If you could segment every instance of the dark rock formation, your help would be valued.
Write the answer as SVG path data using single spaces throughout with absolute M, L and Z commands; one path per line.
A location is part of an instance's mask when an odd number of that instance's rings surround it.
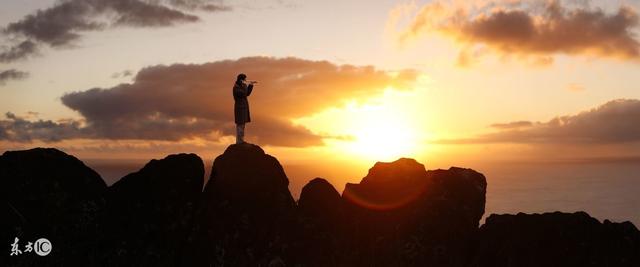
M 354 235 L 347 240 L 351 255 L 347 256 L 350 265 L 368 265 L 393 266 L 403 265 L 424 266 L 462 266 L 466 263 L 464 257 L 472 248 L 471 243 L 476 233 L 478 224 L 484 212 L 486 181 L 484 175 L 469 169 L 453 168 L 446 170 L 426 171 L 423 165 L 412 159 L 401 159 L 390 163 L 376 163 L 360 184 L 347 184 L 343 195 L 350 218 L 348 231 Z
M 171 155 L 164 159 L 151 161 L 140 171 L 127 175 L 108 189 L 96 173 L 77 159 L 55 149 L 38 149 L 4 153 L 0 158 L 0 190 L 2 203 L 0 233 L 8 246 L 16 236 L 20 238 L 22 247 L 28 242 L 44 236 L 52 241 L 54 249 L 50 256 L 23 255 L 10 258 L 8 249 L 0 257 L 0 266 L 474 266 L 640 266 L 640 232 L 630 223 L 599 222 L 585 213 L 565 213 L 502 215 L 491 215 L 483 226 L 477 227 L 484 212 L 486 181 L 483 175 L 473 170 L 452 167 L 448 170 L 426 171 L 423 165 L 411 159 L 402 159 L 389 163 L 376 163 L 359 184 L 347 184 L 342 196 L 325 179 L 315 178 L 303 188 L 299 202 L 295 203 L 288 189 L 289 182 L 281 165 L 257 145 L 230 145 L 214 162 L 210 179 L 202 192 L 204 170 L 202 160 L 194 154 Z
M 295 211 L 296 205 L 288 189 L 288 179 L 277 159 L 267 154 L 258 146 L 247 143 L 228 147 L 224 153 L 216 158 L 213 165 L 211 176 L 205 187 L 196 225 L 190 240 L 192 244 L 189 250 L 194 252 L 185 254 L 185 265 L 196 266 L 253 266 L 282 265 L 290 260 L 286 257 L 292 254 L 289 244 L 295 221 Z
M 103 195 L 107 187 L 99 175 L 76 158 L 56 149 L 35 148 L 30 150 L 5 152 L 0 158 L 0 193 L 2 209 L 0 216 L 0 230 L 3 249 L 0 259 L 0 266 L 86 265 L 92 263 L 89 250 L 93 246 L 97 245 L 96 235 L 99 231 L 101 215 L 105 205 Z M 19 257 L 9 257 L 10 249 L 15 237 L 19 238 L 19 249 L 24 251 L 28 241 L 34 243 L 38 238 L 48 238 L 53 245 L 53 251 L 46 257 L 41 257 L 32 252 L 23 254 Z
M 296 249 L 297 262 L 313 266 L 333 266 L 340 265 L 344 260 L 341 251 L 343 247 L 343 240 L 348 234 L 344 232 L 345 228 L 345 219 L 344 206 L 340 195 L 334 187 L 324 179 L 320 178 L 315 178 L 302 188 L 298 205 L 298 232 L 296 238 Z
M 179 262 L 182 247 L 184 246 L 193 221 L 193 214 L 202 189 L 204 174 L 204 166 L 202 161 L 196 154 L 179 154 L 169 156 L 161 160 L 152 160 L 137 172 L 129 174 L 114 184 L 108 189 L 107 200 L 108 205 L 107 222 L 105 229 L 106 256 L 101 263 L 109 266 L 176 266 Z
M 315 178 L 303 187 L 300 196 L 298 203 L 298 210 L 300 217 L 311 220 L 328 228 L 335 224 L 340 223 L 344 218 L 341 196 L 333 186 L 323 178 Z
M 478 248 L 471 266 L 621 266 L 640 266 L 640 232 L 631 222 L 613 223 L 607 220 L 602 223 L 583 212 L 569 213 L 554 212 L 541 214 L 492 215 L 487 218 L 486 222 L 480 229 Z
M 2 240 L 11 244 L 16 236 L 20 239 L 20 249 L 24 251 L 27 243 L 42 237 L 49 239 L 53 247 L 52 253 L 43 258 L 33 253 L 7 257 L 8 253 L 3 253 L 0 266 L 176 266 L 184 243 L 191 227 L 193 209 L 201 191 L 204 173 L 203 161 L 194 154 L 171 155 L 162 160 L 153 160 L 138 172 L 127 175 L 108 189 L 100 176 L 77 159 L 58 150 L 39 148 L 25 151 L 7 152 L 0 157 L 0 186 L 3 206 L 2 223 Z

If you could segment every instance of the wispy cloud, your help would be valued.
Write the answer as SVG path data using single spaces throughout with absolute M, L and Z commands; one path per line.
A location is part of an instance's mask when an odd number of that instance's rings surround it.
M 29 76 L 28 72 L 21 71 L 14 69 L 8 69 L 10 70 L 0 71 L 0 85 L 4 85 L 7 81 L 12 80 L 19 80 L 27 78 Z

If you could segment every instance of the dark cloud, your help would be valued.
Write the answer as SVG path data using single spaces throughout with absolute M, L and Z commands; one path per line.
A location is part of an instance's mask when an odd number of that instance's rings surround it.
M 196 10 L 217 11 L 229 10 L 229 8 L 219 3 L 200 0 L 173 0 L 165 1 L 143 0 L 67 0 L 58 2 L 52 7 L 38 11 L 25 17 L 18 21 L 8 24 L 4 30 L 4 34 L 20 41 L 0 54 L 0 60 L 4 62 L 12 61 L 24 58 L 37 52 L 37 44 L 43 44 L 53 47 L 68 47 L 80 38 L 82 33 L 89 31 L 98 31 L 113 27 L 129 26 L 134 27 L 165 27 L 183 23 L 195 22 L 199 20 L 198 16 L 189 12 Z
M 82 137 L 88 135 L 86 129 L 82 129 L 80 126 L 80 122 L 67 120 L 59 121 L 44 120 L 30 121 L 9 112 L 5 114 L 6 120 L 0 120 L 0 140 L 5 140 L 19 142 L 27 142 L 35 140 L 41 140 L 49 142 L 58 141 L 65 139 Z
M 226 60 L 203 64 L 177 64 L 168 66 L 160 65 L 145 68 L 138 72 L 132 83 L 121 84 L 110 88 L 97 88 L 66 94 L 61 98 L 64 105 L 80 113 L 84 118 L 83 135 L 88 138 L 166 140 L 178 140 L 191 137 L 212 138 L 234 135 L 232 86 L 238 73 L 247 73 L 249 78 L 260 81 L 250 98 L 253 123 L 247 125 L 249 139 L 265 145 L 290 146 L 309 146 L 322 144 L 322 136 L 315 135 L 305 128 L 291 123 L 291 119 L 307 116 L 332 106 L 339 106 L 348 99 L 364 99 L 382 93 L 389 85 L 399 89 L 407 88 L 417 78 L 414 71 L 406 70 L 393 75 L 369 66 L 335 65 L 326 61 L 312 61 L 295 58 L 248 57 L 235 60 Z
M 539 63 L 549 63 L 553 60 L 548 56 L 556 54 L 581 55 L 615 58 L 637 61 L 640 57 L 640 44 L 634 33 L 638 28 L 640 19 L 637 12 L 630 7 L 623 6 L 613 13 L 608 13 L 599 8 L 593 8 L 584 3 L 571 8 L 566 7 L 559 1 L 546 1 L 541 8 L 538 1 L 514 1 L 507 1 L 472 9 L 463 7 L 456 7 L 443 1 L 437 1 L 425 5 L 417 14 L 403 36 L 403 40 L 427 31 L 436 31 L 452 37 L 466 47 L 461 53 L 463 59 L 468 60 L 469 50 L 478 45 L 483 45 L 503 55 L 514 55 L 520 58 L 533 57 L 533 61 Z
M 621 99 L 611 101 L 591 110 L 582 112 L 576 115 L 560 116 L 546 122 L 519 122 L 503 124 L 494 124 L 503 130 L 473 138 L 461 140 L 443 140 L 439 143 L 539 143 L 562 144 L 620 144 L 636 142 L 640 142 L 640 100 L 632 99 Z M 508 127 L 520 125 L 524 127 Z
M 14 61 L 20 59 L 26 58 L 37 53 L 37 45 L 33 42 L 29 40 L 25 40 L 16 45 L 11 47 L 7 50 L 0 53 L 0 62 L 5 63 Z
M 21 71 L 14 69 L 8 69 L 10 70 L 1 71 L 0 74 L 0 85 L 4 85 L 6 81 L 13 80 L 18 80 L 27 78 L 30 74 L 27 72 Z

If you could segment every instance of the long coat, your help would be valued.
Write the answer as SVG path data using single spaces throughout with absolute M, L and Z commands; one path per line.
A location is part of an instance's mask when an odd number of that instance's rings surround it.
M 235 82 L 233 89 L 233 95 L 235 102 L 234 106 L 235 124 L 243 124 L 251 121 L 250 117 L 249 104 L 247 98 L 251 93 L 253 88 L 253 84 L 247 85 L 241 82 Z

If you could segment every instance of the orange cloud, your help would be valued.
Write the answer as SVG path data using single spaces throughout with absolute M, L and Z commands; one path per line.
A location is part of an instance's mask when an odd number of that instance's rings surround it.
M 259 81 L 250 98 L 252 117 L 253 121 L 249 126 L 250 139 L 263 145 L 287 146 L 296 147 L 321 145 L 323 136 L 314 134 L 304 127 L 292 124 L 291 119 L 307 116 L 332 106 L 338 106 L 348 99 L 366 99 L 381 93 L 386 87 L 407 88 L 418 76 L 413 70 L 401 71 L 395 75 L 367 66 L 336 65 L 326 61 L 314 61 L 291 58 L 249 57 L 236 60 L 225 60 L 202 64 L 183 64 L 151 66 L 138 72 L 132 83 L 118 85 L 111 88 L 96 88 L 65 94 L 61 99 L 64 105 L 80 113 L 85 119 L 81 122 L 29 121 L 11 114 L 4 120 L 0 120 L 0 139 L 27 142 L 33 140 L 59 140 L 77 138 L 127 140 L 164 140 L 175 141 L 192 138 L 214 139 L 234 134 L 232 86 L 238 73 L 246 73 L 250 79 Z
M 637 61 L 640 57 L 640 44 L 633 32 L 639 25 L 639 15 L 632 7 L 622 6 L 614 13 L 607 13 L 599 8 L 591 8 L 585 4 L 570 8 L 565 6 L 559 1 L 548 1 L 542 4 L 538 1 L 506 1 L 471 7 L 460 6 L 448 1 L 437 1 L 422 6 L 401 35 L 400 40 L 404 42 L 428 32 L 438 32 L 454 39 L 464 46 L 459 62 L 470 62 L 469 56 L 474 47 L 485 47 L 502 55 L 513 55 L 521 59 L 531 58 L 534 64 L 550 64 L 553 54 L 581 55 Z

